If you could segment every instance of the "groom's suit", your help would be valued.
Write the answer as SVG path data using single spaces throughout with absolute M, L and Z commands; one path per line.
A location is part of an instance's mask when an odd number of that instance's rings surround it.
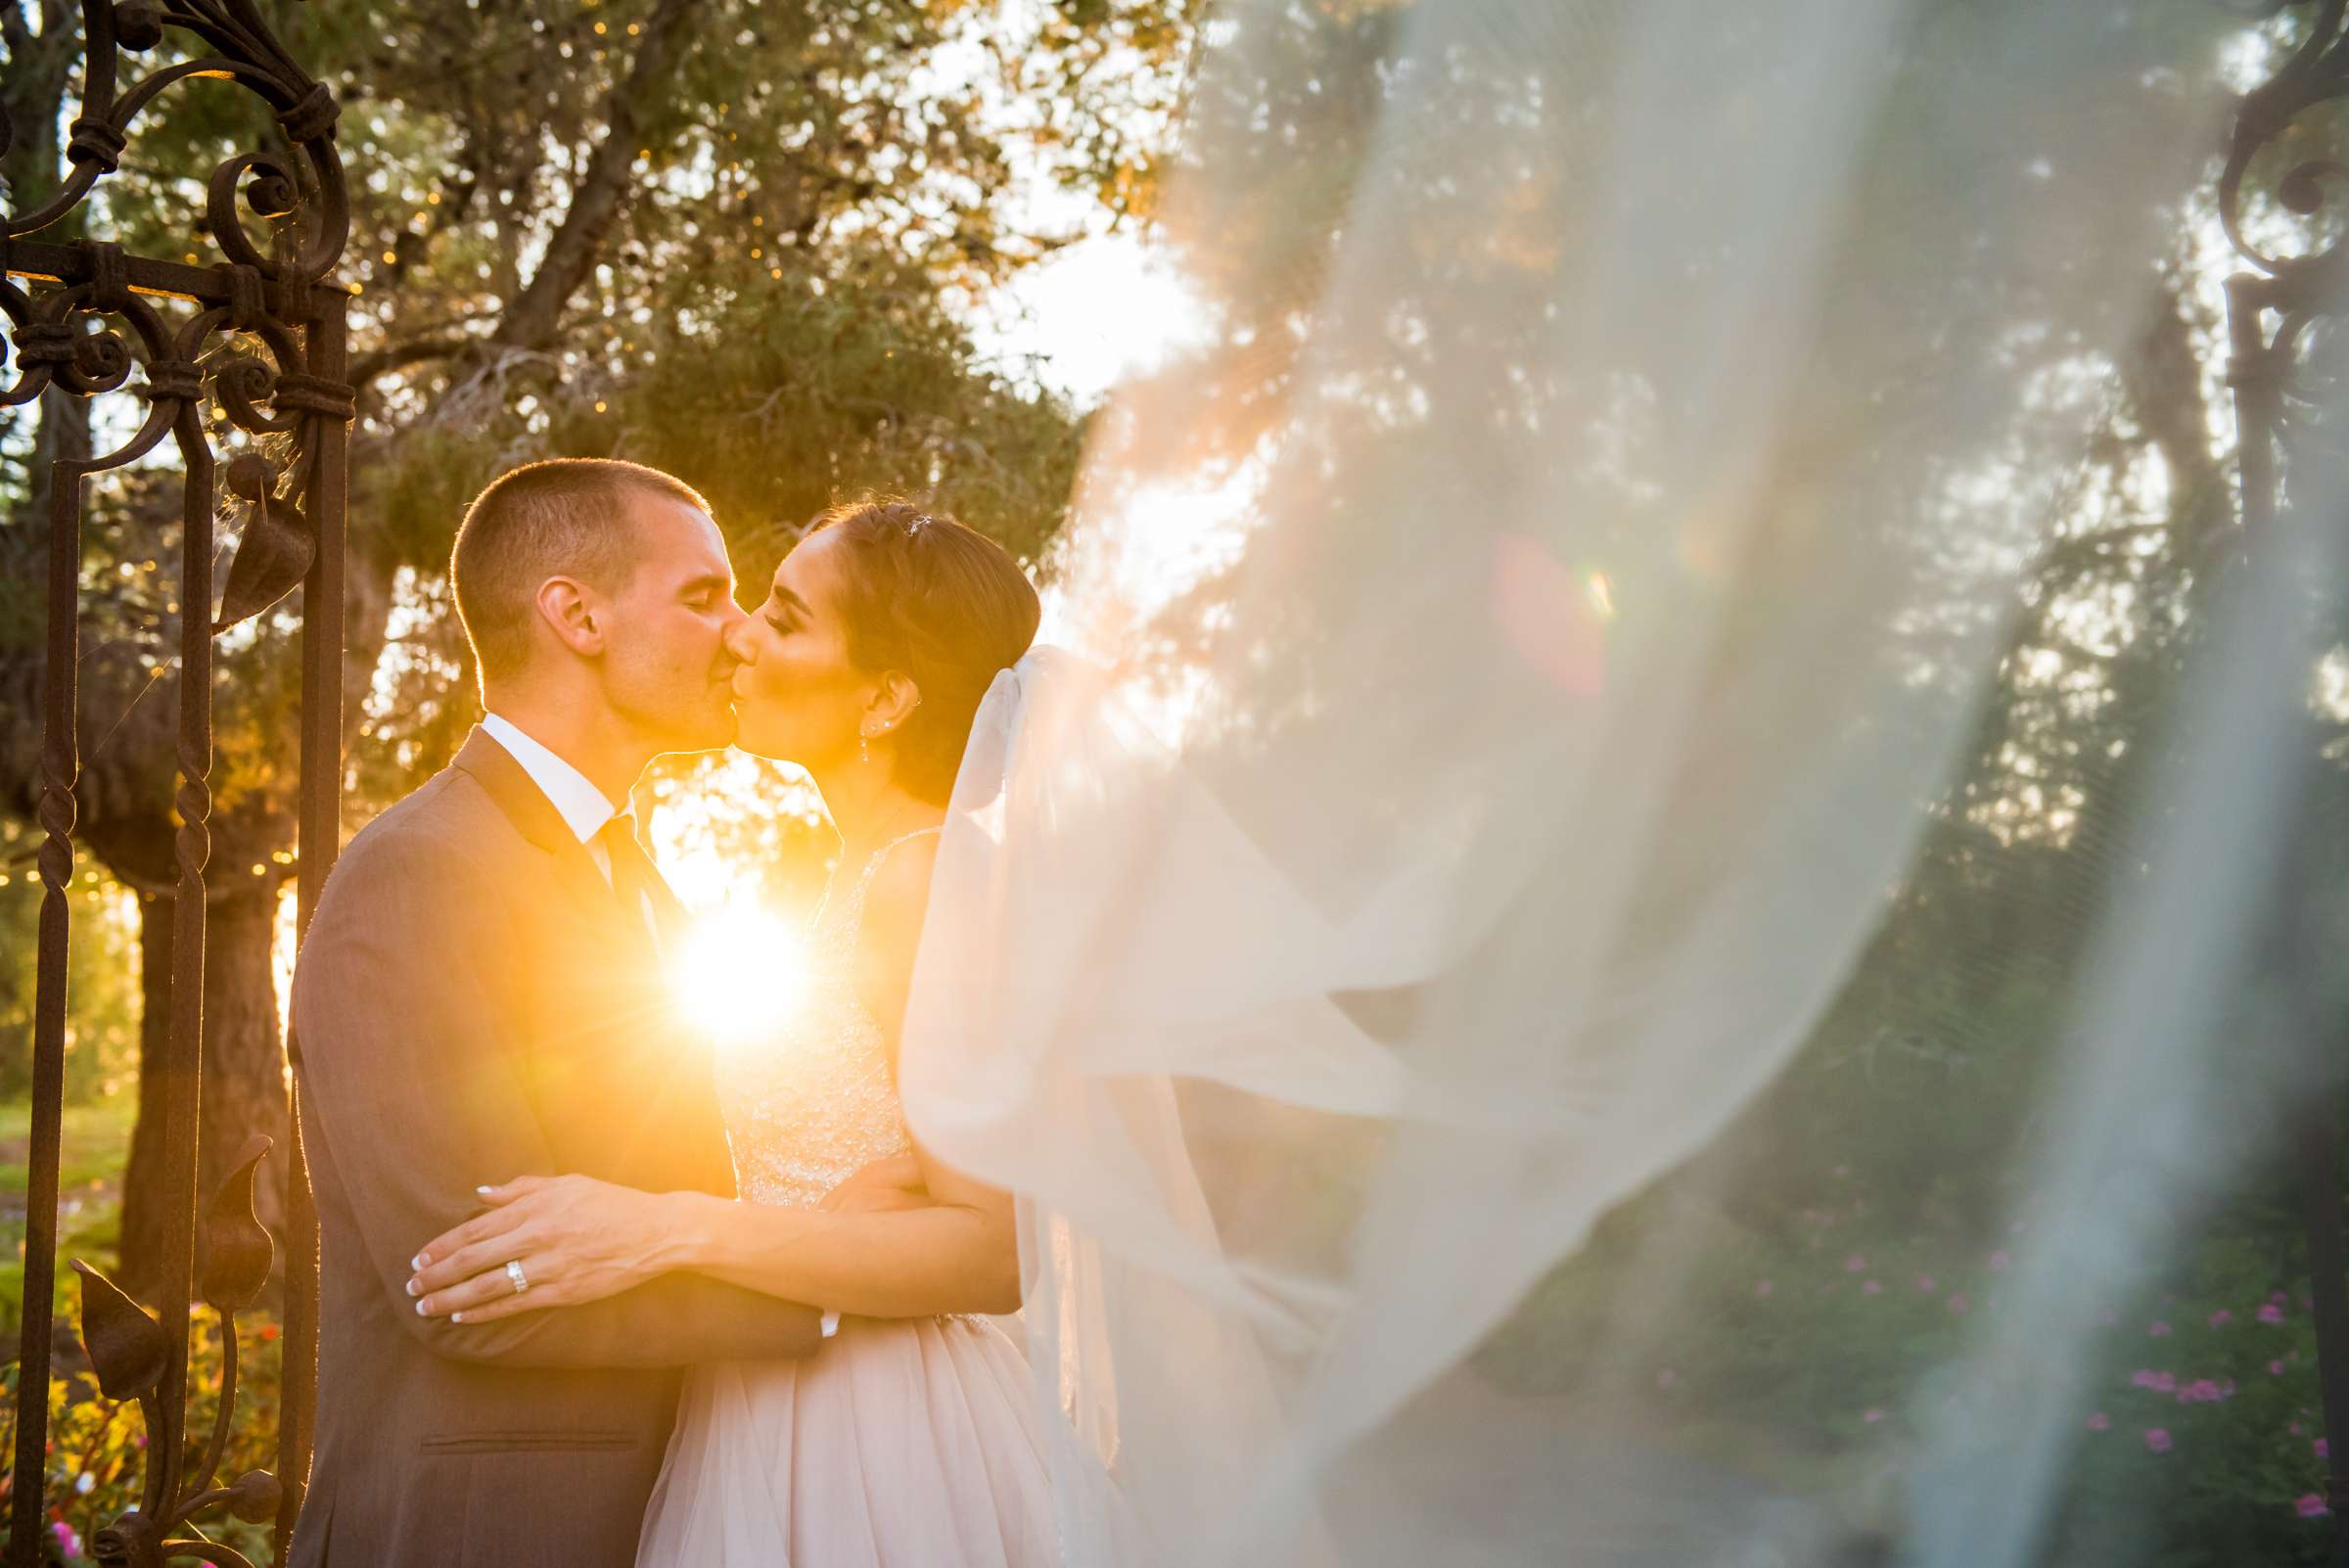
M 289 1563 L 301 1568 L 627 1568 L 669 1430 L 683 1362 L 804 1355 L 818 1339 L 813 1312 L 694 1276 L 673 1274 L 602 1302 L 469 1326 L 418 1316 L 404 1289 L 418 1248 L 481 1208 L 474 1187 L 525 1174 L 581 1173 L 648 1190 L 733 1191 L 727 1152 L 707 1060 L 682 1042 L 658 984 L 657 938 L 644 916 L 674 919 L 665 888 L 628 909 L 554 804 L 504 746 L 478 730 L 447 768 L 356 835 L 328 881 L 300 954 L 292 1005 L 303 1121 L 322 1231 L 321 1337 L 315 1462 Z

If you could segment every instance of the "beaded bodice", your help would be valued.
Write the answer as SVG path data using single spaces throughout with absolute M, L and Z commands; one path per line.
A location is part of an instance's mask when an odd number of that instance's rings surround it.
M 806 949 L 806 981 L 799 1005 L 768 1038 L 726 1054 L 716 1075 L 741 1197 L 773 1206 L 809 1207 L 859 1168 L 910 1150 L 883 1030 L 862 1000 L 854 982 L 853 963 L 865 899 L 875 873 L 890 850 L 932 829 L 924 829 L 877 850 L 843 893 L 840 879 L 810 921 Z

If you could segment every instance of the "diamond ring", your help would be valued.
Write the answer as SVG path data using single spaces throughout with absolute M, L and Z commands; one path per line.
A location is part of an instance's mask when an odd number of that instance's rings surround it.
M 530 1284 L 519 1261 L 509 1261 L 505 1266 L 505 1271 L 513 1286 L 515 1294 L 519 1295 L 525 1293 L 530 1288 Z

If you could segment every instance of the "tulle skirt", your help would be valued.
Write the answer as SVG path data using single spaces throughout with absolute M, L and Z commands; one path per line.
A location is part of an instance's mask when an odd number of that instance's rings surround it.
M 998 1324 L 982 1317 L 886 1321 L 849 1319 L 837 1337 L 804 1360 L 710 1363 L 692 1370 L 640 1541 L 636 1568 L 1059 1568 L 1045 1447 L 1022 1352 Z

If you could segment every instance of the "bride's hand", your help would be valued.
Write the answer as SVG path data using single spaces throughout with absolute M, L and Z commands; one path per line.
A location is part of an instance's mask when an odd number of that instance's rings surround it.
M 910 1153 L 878 1160 L 861 1168 L 819 1199 L 818 1210 L 848 1214 L 885 1213 L 927 1207 L 934 1203 L 918 1159 Z
M 406 1285 L 420 1314 L 473 1324 L 534 1310 L 591 1302 L 626 1290 L 661 1271 L 656 1196 L 583 1176 L 525 1176 L 479 1191 L 488 1210 L 429 1242 L 414 1261 L 416 1272 Z M 519 1291 L 509 1264 L 517 1264 L 528 1291 Z

